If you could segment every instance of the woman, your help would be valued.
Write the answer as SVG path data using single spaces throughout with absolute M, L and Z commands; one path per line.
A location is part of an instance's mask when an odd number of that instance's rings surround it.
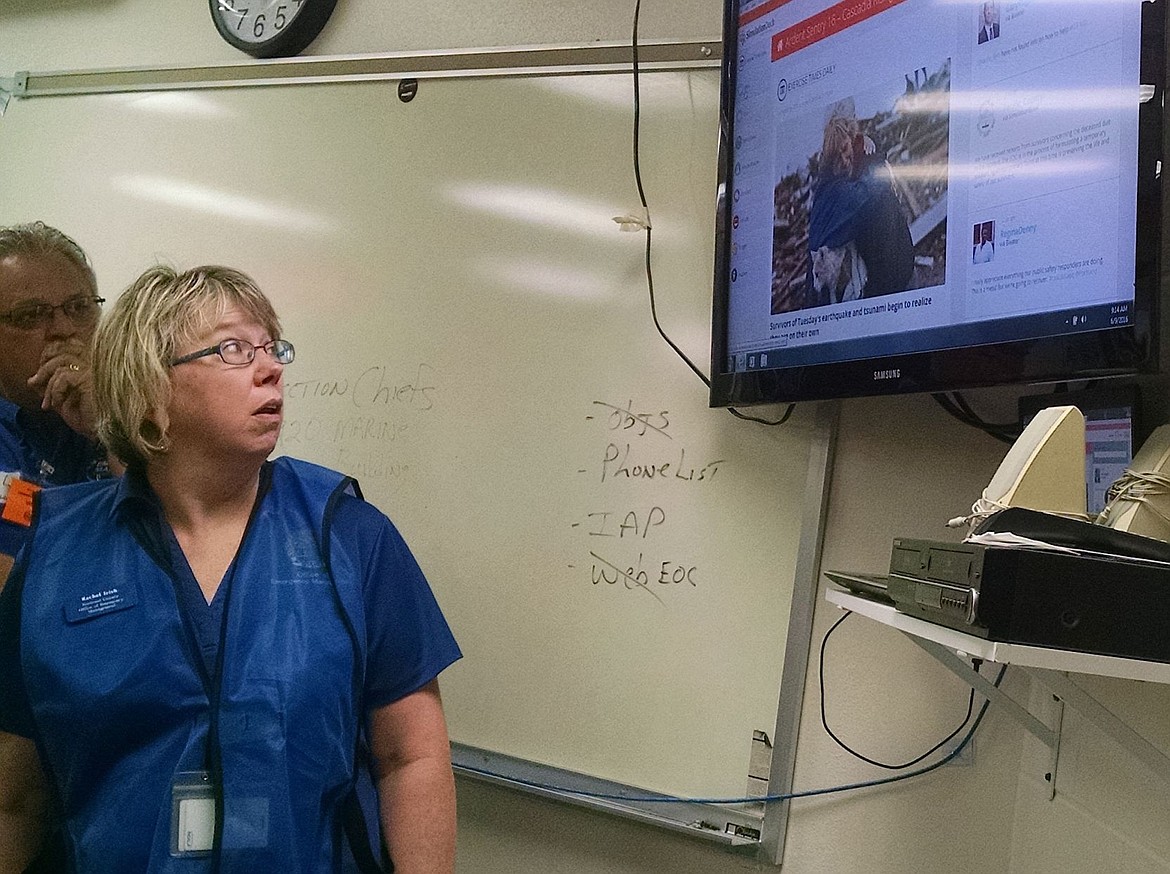
M 435 677 L 460 654 L 420 570 L 389 520 L 354 495 L 352 481 L 327 469 L 285 458 L 269 462 L 282 422 L 283 369 L 295 355 L 269 302 L 247 275 L 223 267 L 201 267 L 180 274 L 159 266 L 146 272 L 119 299 L 95 336 L 94 378 L 100 437 L 128 466 L 124 480 L 62 488 L 43 497 L 35 530 L 0 600 L 0 871 L 17 871 L 36 843 L 46 796 L 55 801 L 65 822 L 73 869 L 78 872 L 318 872 L 355 870 L 351 853 L 365 852 L 355 791 L 366 741 L 385 843 L 399 873 L 453 871 L 454 793 L 447 734 Z
M 906 219 L 893 187 L 893 178 L 888 164 L 875 154 L 875 143 L 863 134 L 849 101 L 834 106 L 827 121 L 812 193 L 809 221 L 809 272 L 807 306 L 819 306 L 904 291 L 911 287 L 913 276 L 913 243 Z
M 809 261 L 806 306 L 815 307 L 857 299 L 862 296 L 868 277 L 867 265 L 857 250 L 858 217 L 868 196 L 864 187 L 857 182 L 858 163 L 855 145 L 860 132 L 856 119 L 849 114 L 834 112 L 827 120 L 812 190 L 808 233 Z

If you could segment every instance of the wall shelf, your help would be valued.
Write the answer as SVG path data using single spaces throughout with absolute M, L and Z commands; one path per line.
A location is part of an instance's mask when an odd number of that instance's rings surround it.
M 837 588 L 829 588 L 825 599 L 835 605 L 903 632 L 907 637 L 1008 714 L 1050 749 L 1050 768 L 1045 775 L 1051 798 L 1055 794 L 1063 709 L 1058 709 L 1053 725 L 1048 724 L 977 672 L 970 664 L 970 658 L 1018 668 L 1050 692 L 1057 701 L 1072 708 L 1116 741 L 1165 780 L 1170 781 L 1170 757 L 1136 732 L 1078 685 L 1068 674 L 1086 674 L 1170 684 L 1170 664 L 988 640 L 900 613 L 891 605 L 865 598 Z

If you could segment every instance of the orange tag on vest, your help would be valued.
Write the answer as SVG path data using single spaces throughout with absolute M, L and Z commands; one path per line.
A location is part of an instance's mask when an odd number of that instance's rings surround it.
M 9 484 L 6 500 L 0 513 L 0 519 L 27 527 L 32 524 L 34 495 L 40 491 L 41 487 L 29 481 L 18 479 L 12 479 Z

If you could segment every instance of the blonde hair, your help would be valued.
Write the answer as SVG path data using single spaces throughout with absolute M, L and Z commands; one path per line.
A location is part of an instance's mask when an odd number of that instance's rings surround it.
M 235 306 L 262 325 L 272 338 L 280 337 L 280 324 L 272 304 L 249 276 L 235 269 L 219 266 L 200 266 L 179 273 L 167 266 L 154 266 L 143 273 L 121 295 L 99 325 L 94 337 L 93 374 L 98 436 L 109 449 L 130 467 L 143 467 L 152 457 L 169 449 L 167 410 L 171 396 L 170 369 L 176 350 L 215 326 L 229 307 Z
M 825 126 L 821 153 L 820 174 L 828 176 L 850 176 L 854 169 L 853 149 L 855 137 L 861 132 L 856 119 L 837 114 L 828 119 Z

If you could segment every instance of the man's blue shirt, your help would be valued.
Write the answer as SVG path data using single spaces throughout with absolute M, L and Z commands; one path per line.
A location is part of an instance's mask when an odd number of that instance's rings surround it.
M 105 453 L 99 445 L 70 429 L 56 413 L 34 413 L 20 408 L 6 399 L 0 398 L 0 477 L 14 474 L 21 479 L 42 487 L 72 484 L 110 476 Z M 12 556 L 26 540 L 29 528 L 0 518 L 0 553 Z

